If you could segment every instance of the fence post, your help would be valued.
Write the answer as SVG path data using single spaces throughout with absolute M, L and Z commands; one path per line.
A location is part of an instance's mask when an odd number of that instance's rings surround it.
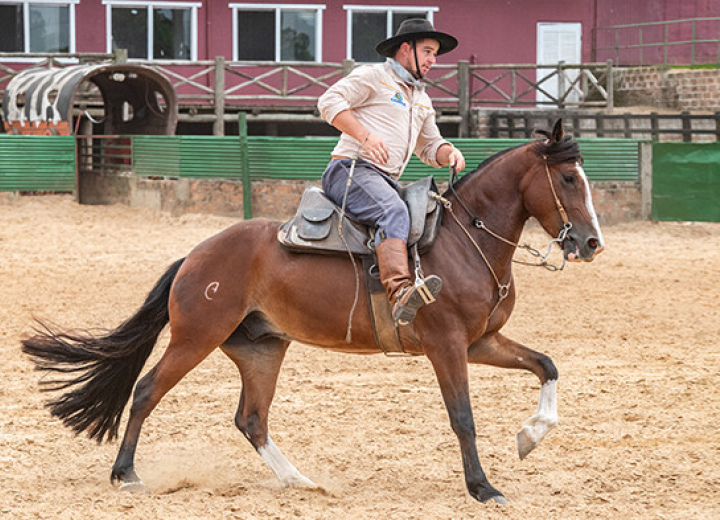
M 342 76 L 344 77 L 350 74 L 354 68 L 355 66 L 355 61 L 352 59 L 343 59 L 342 64 Z
M 222 55 L 215 58 L 214 83 L 214 111 L 215 119 L 213 127 L 213 135 L 220 136 L 224 136 L 224 112 L 225 90 L 225 59 Z
M 614 73 L 613 60 L 609 58 L 606 63 L 606 92 L 607 98 L 606 100 L 607 108 L 611 110 L 614 108 Z
M 241 159 L 241 173 L 243 192 L 243 203 L 244 219 L 248 220 L 252 219 L 252 210 L 251 203 L 252 199 L 249 160 L 247 117 L 245 112 L 241 111 L 238 114 L 238 121 Z
M 127 63 L 128 57 L 128 53 L 127 49 L 114 49 L 113 52 L 113 63 L 117 64 L 126 63 Z
M 683 142 L 692 142 L 692 125 L 690 117 L 690 113 L 688 111 L 684 111 L 681 113 L 682 125 L 682 134 Z
M 659 123 L 658 113 L 652 111 L 650 115 L 651 133 L 651 139 L 659 141 L 660 140 Z
M 565 61 L 559 61 L 557 66 L 558 76 L 558 83 L 557 106 L 560 110 L 565 107 L 565 84 L 564 69 Z
M 458 111 L 460 116 L 459 137 L 464 138 L 469 137 L 470 125 L 470 103 L 469 80 L 469 61 L 465 60 L 460 60 L 457 64 L 458 70 L 457 75 L 458 97 Z

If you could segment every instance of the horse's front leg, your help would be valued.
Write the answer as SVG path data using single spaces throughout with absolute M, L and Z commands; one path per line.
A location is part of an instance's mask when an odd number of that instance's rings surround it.
M 489 483 L 479 461 L 476 443 L 476 433 L 470 399 L 468 382 L 467 353 L 466 349 L 445 346 L 445 348 L 426 349 L 427 355 L 434 367 L 441 391 L 449 416 L 452 428 L 459 440 L 467 489 L 472 496 L 482 502 L 493 500 L 498 503 L 507 504 L 505 497 Z
M 479 340 L 471 345 L 468 354 L 469 362 L 473 363 L 491 365 L 506 368 L 513 368 L 529 370 L 539 377 L 541 384 L 541 389 L 538 407 L 536 412 L 532 417 L 525 421 L 521 430 L 517 435 L 517 444 L 519 456 L 523 460 L 558 422 L 556 389 L 557 387 L 558 371 L 549 357 L 526 347 L 498 333 L 493 333 Z

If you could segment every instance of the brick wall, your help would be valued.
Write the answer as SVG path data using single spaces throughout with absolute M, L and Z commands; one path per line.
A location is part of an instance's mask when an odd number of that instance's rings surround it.
M 618 79 L 615 90 L 615 107 L 638 105 L 690 111 L 713 111 L 720 110 L 720 70 L 714 69 L 710 70 L 664 69 L 656 67 L 617 68 Z
M 615 106 L 648 106 L 662 108 L 679 108 L 674 106 L 675 100 L 666 83 L 665 70 L 657 67 L 639 67 L 637 68 L 615 69 L 615 73 L 619 79 L 615 81 L 614 100 Z
M 592 191 L 593 203 L 600 222 L 602 224 L 614 224 L 642 219 L 642 198 L 640 186 L 636 183 L 624 182 L 596 182 L 592 184 Z

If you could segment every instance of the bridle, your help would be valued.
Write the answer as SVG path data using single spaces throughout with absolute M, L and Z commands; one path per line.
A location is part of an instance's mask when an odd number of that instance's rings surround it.
M 529 262 L 513 259 L 512 261 L 522 265 L 543 267 L 551 272 L 563 270 L 566 262 L 564 256 L 562 264 L 558 266 L 549 263 L 547 259 L 550 254 L 554 243 L 561 244 L 567 237 L 572 225 L 568 218 L 567 213 L 558 196 L 551 175 L 547 160 L 547 156 L 543 156 L 546 174 L 557 209 L 563 221 L 563 227 L 556 238 L 550 240 L 547 251 L 544 255 L 536 249 L 526 244 L 520 244 L 507 239 L 488 228 L 483 221 L 472 212 L 464 202 L 455 189 L 454 185 L 457 175 L 456 167 L 451 166 L 449 184 L 450 190 L 460 205 L 469 216 L 474 227 L 482 230 L 494 238 L 515 248 L 523 249 L 533 256 L 540 259 L 538 262 Z M 498 300 L 489 316 L 495 312 L 503 300 L 508 297 L 512 281 L 512 277 L 505 283 L 501 282 L 495 271 L 484 252 L 465 225 L 458 218 L 453 209 L 452 202 L 438 194 L 430 195 L 444 206 L 476 249 L 492 275 L 498 290 Z

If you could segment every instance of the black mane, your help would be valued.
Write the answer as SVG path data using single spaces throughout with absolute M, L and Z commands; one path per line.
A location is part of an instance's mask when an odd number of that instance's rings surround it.
M 583 162 L 578 143 L 571 136 L 565 136 L 559 141 L 553 141 L 550 137 L 550 132 L 545 130 L 535 130 L 535 132 L 547 138 L 538 140 L 532 143 L 538 154 L 546 157 L 548 164 L 552 165 L 570 162 Z
M 524 146 L 532 146 L 536 154 L 541 157 L 545 157 L 549 165 L 573 162 L 583 163 L 578 143 L 571 136 L 565 136 L 559 141 L 553 141 L 551 138 L 551 132 L 541 129 L 536 129 L 535 132 L 543 136 L 544 138 L 519 145 L 501 151 L 485 159 L 473 170 L 459 179 L 453 184 L 452 189 L 457 190 L 470 177 L 481 172 L 490 164 L 507 153 Z M 443 196 L 453 192 L 450 188 L 447 189 Z
M 484 168 L 497 159 L 506 154 L 518 148 L 526 145 L 528 143 L 524 143 L 498 152 L 482 161 L 476 168 L 459 179 L 452 185 L 452 189 L 450 187 L 445 192 L 442 196 L 445 196 L 452 192 L 452 190 L 458 188 L 469 178 L 481 172 Z

